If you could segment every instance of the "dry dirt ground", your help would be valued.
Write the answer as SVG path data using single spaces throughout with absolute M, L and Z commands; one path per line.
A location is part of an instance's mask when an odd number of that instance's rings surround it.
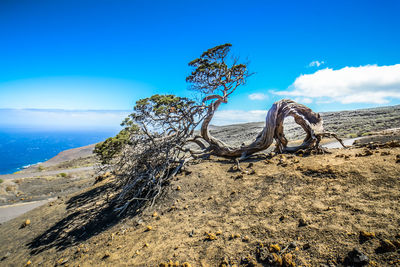
M 400 147 L 380 148 L 371 148 L 335 149 L 332 154 L 303 156 L 279 155 L 270 158 L 263 156 L 241 163 L 247 173 L 232 171 L 232 161 L 214 157 L 209 160 L 194 162 L 168 184 L 165 194 L 152 207 L 148 207 L 141 213 L 120 218 L 113 213 L 111 201 L 117 194 L 111 186 L 113 176 L 78 193 L 60 198 L 25 214 L 0 226 L 0 266 L 22 266 L 26 264 L 33 266 L 157 266 L 163 263 L 172 266 L 282 266 L 335 266 L 368 258 L 370 266 L 400 266 Z M 345 258 L 355 248 L 359 249 L 361 255 Z

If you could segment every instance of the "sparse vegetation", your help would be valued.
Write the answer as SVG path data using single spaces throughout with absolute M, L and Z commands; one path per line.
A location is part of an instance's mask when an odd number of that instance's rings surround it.
M 101 164 L 99 170 L 104 171 L 111 169 L 117 175 L 116 185 L 122 188 L 115 210 L 122 214 L 129 208 L 137 212 L 149 199 L 153 203 L 160 194 L 163 186 L 170 178 L 175 176 L 186 162 L 195 158 L 202 158 L 214 155 L 243 160 L 255 153 L 267 149 L 275 140 L 277 153 L 292 153 L 300 150 L 304 153 L 308 153 L 312 150 L 323 152 L 319 144 L 322 137 L 337 137 L 333 134 L 321 132 L 316 134 L 312 126 L 321 123 L 321 116 L 307 107 L 291 100 L 285 99 L 274 103 L 268 113 L 265 126 L 252 143 L 235 147 L 229 146 L 212 135 L 209 130 L 209 126 L 216 112 L 221 104 L 228 103 L 229 96 L 240 86 L 244 84 L 251 75 L 248 71 L 247 64 L 239 63 L 237 58 L 228 58 L 231 44 L 223 44 L 207 50 L 198 58 L 188 63 L 193 70 L 186 80 L 191 84 L 191 88 L 201 96 L 201 101 L 194 100 L 173 95 L 155 95 L 137 101 L 133 112 L 121 125 L 126 127 L 116 136 L 108 139 L 104 142 L 96 145 L 94 152 L 97 156 Z M 283 125 L 284 119 L 289 116 L 293 117 L 306 133 L 303 143 L 296 147 L 287 147 L 288 141 L 284 136 Z M 201 124 L 200 135 L 194 135 L 195 128 Z M 198 150 L 189 147 L 187 143 L 194 143 L 198 146 Z M 237 168 L 241 170 L 237 159 Z
M 135 124 L 131 124 L 131 120 L 127 119 L 120 125 L 127 126 L 114 137 L 111 137 L 100 143 L 96 145 L 93 153 L 97 155 L 100 160 L 101 164 L 107 164 L 111 163 L 112 159 L 115 159 L 125 145 L 130 144 L 129 141 L 132 135 L 137 133 L 139 129 Z

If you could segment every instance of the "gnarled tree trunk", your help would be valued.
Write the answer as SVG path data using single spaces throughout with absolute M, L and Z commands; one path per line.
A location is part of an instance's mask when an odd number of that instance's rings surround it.
M 276 150 L 281 153 L 288 152 L 295 152 L 301 149 L 306 149 L 311 148 L 319 144 L 321 137 L 328 134 L 315 134 L 312 126 L 319 124 L 322 126 L 322 119 L 319 114 L 314 112 L 309 108 L 290 99 L 284 99 L 274 103 L 268 112 L 266 119 L 266 125 L 251 144 L 238 147 L 233 147 L 228 145 L 212 136 L 209 131 L 209 125 L 214 115 L 220 104 L 226 102 L 224 98 L 220 97 L 208 106 L 208 112 L 203 122 L 201 129 L 201 136 L 210 146 L 208 150 L 214 154 L 219 156 L 230 157 L 237 157 L 244 158 L 252 154 L 267 149 L 273 143 L 274 138 L 276 142 Z M 294 117 L 295 122 L 300 125 L 307 134 L 301 145 L 296 147 L 287 147 L 288 142 L 284 135 L 283 128 L 284 119 L 289 116 Z

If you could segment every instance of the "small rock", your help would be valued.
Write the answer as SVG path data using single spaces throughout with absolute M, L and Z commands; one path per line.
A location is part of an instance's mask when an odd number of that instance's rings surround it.
M 8 252 L 0 259 L 0 261 L 2 261 L 8 258 L 11 254 L 12 253 Z
M 362 251 L 357 248 L 355 248 L 351 251 L 350 251 L 344 261 L 345 266 L 364 266 L 368 264 L 369 263 L 369 259 Z
M 286 217 L 282 215 L 279 219 L 279 221 L 283 221 L 285 218 Z
M 194 235 L 194 230 L 193 230 L 189 233 L 189 237 L 193 237 Z
M 297 247 L 297 243 L 294 241 L 290 242 L 290 243 L 288 247 L 294 249 Z
M 25 228 L 25 227 L 30 225 L 31 223 L 30 219 L 27 219 L 26 221 L 22 223 L 20 228 Z
M 303 219 L 299 219 L 299 222 L 298 227 L 303 227 L 308 225 L 308 223 Z
M 110 257 L 110 255 L 111 255 L 109 251 L 106 251 L 103 257 L 102 258 L 102 259 L 106 259 Z
M 249 173 L 249 175 L 253 175 L 257 173 L 256 172 L 253 168 Z
M 60 258 L 57 262 L 57 264 L 62 265 L 63 265 L 69 261 L 69 259 L 67 258 L 63 259 L 65 258 Z
M 250 239 L 246 234 L 242 239 L 243 242 L 249 242 Z
M 312 246 L 308 243 L 307 243 L 303 245 L 303 250 L 306 250 L 310 248 Z
M 243 174 L 240 174 L 236 176 L 235 179 L 235 180 L 238 179 L 242 179 L 243 178 Z
M 205 233 L 206 235 L 205 240 L 210 241 L 216 240 L 217 238 L 216 234 L 212 233 L 205 232 L 207 233 Z

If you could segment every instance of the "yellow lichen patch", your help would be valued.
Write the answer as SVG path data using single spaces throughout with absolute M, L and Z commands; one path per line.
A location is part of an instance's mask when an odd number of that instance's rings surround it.
M 212 241 L 212 240 L 216 240 L 217 238 L 216 234 L 214 233 L 210 233 L 206 232 L 205 235 L 206 235 L 205 240 Z
M 152 226 L 148 225 L 146 228 L 146 231 L 151 231 L 152 230 Z
M 376 236 L 374 232 L 361 231 L 360 234 L 361 237 L 369 239 L 370 238 L 374 238 Z
M 29 260 L 26 262 L 26 266 L 31 265 L 33 263 Z
M 271 244 L 269 247 L 269 251 L 272 252 L 279 252 L 281 249 L 279 245 L 277 244 Z
M 246 234 L 242 239 L 243 242 L 249 242 L 250 239 Z
M 294 261 L 293 260 L 293 255 L 289 253 L 288 253 L 284 255 L 283 254 L 282 263 L 283 261 L 283 266 L 290 267 L 295 267 L 296 265 Z
M 181 186 L 178 185 L 176 188 L 176 190 L 179 190 L 177 191 L 181 190 Z
M 149 247 L 149 245 L 150 244 L 146 243 L 142 246 L 145 247 Z
M 222 234 L 222 231 L 221 230 L 217 230 L 219 231 L 215 231 L 217 232 L 215 233 L 217 236 Z
M 152 217 L 158 217 L 158 213 L 155 211 L 152 215 Z
M 191 264 L 187 262 L 184 262 L 182 265 L 182 267 L 191 267 Z

